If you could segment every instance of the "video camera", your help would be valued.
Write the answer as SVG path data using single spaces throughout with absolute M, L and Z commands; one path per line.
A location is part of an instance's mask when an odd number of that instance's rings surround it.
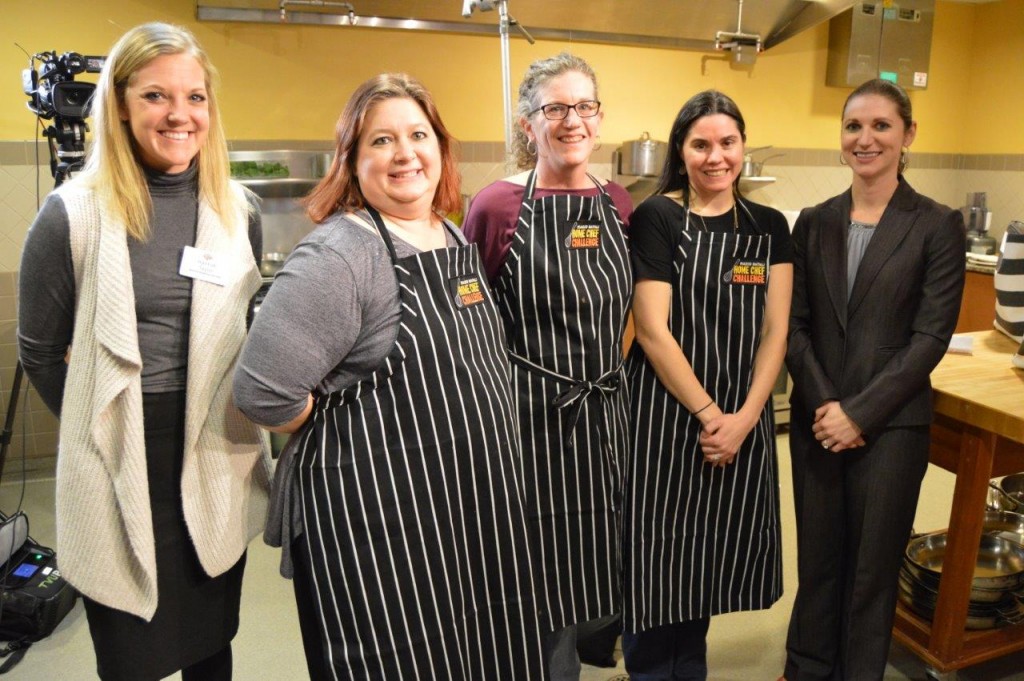
M 28 108 L 41 119 L 54 120 L 54 124 L 44 130 L 49 142 L 51 161 L 51 171 L 58 185 L 82 165 L 85 157 L 84 138 L 88 128 L 84 120 L 89 114 L 91 99 L 96 87 L 94 83 L 74 82 L 75 75 L 85 72 L 98 73 L 102 70 L 106 57 L 97 56 L 84 56 L 75 52 L 66 52 L 59 55 L 53 51 L 39 52 L 31 58 L 29 68 L 22 70 L 22 84 L 24 93 L 29 96 Z M 36 69 L 36 62 L 41 62 L 40 67 Z
M 85 72 L 99 73 L 102 69 L 106 57 L 86 56 L 73 52 L 67 52 L 58 56 L 54 51 L 35 54 L 29 68 L 23 70 L 22 79 L 24 92 L 31 97 L 27 107 L 37 115 L 45 119 L 50 119 L 56 116 L 83 119 L 88 117 L 89 100 L 96 87 L 93 83 L 73 82 L 75 75 Z M 43 62 L 38 70 L 33 67 L 36 61 Z

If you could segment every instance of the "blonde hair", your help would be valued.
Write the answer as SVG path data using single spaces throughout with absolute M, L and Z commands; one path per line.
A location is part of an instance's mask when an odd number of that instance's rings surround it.
M 128 122 L 121 120 L 120 111 L 125 102 L 125 92 L 139 71 L 156 58 L 164 55 L 187 54 L 195 59 L 203 70 L 208 99 L 209 127 L 207 137 L 197 156 L 199 195 L 220 217 L 226 218 L 241 208 L 248 211 L 248 204 L 231 190 L 227 147 L 213 87 L 217 72 L 191 32 L 181 27 L 155 22 L 138 26 L 126 32 L 113 47 L 102 70 L 92 102 L 92 114 L 95 137 L 80 178 L 97 192 L 106 208 L 124 223 L 129 236 L 144 241 L 148 235 L 152 203 L 141 161 L 135 149 L 135 142 Z

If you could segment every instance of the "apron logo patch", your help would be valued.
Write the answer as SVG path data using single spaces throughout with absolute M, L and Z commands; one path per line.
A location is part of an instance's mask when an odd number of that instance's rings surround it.
M 598 249 L 600 245 L 601 223 L 583 223 L 575 222 L 571 224 L 569 234 L 565 240 L 566 247 L 570 249 Z
M 738 259 L 734 263 L 731 269 L 727 270 L 723 275 L 723 282 L 727 284 L 744 285 L 765 285 L 767 282 L 767 262 L 762 260 Z
M 471 307 L 485 301 L 484 289 L 481 283 L 480 278 L 476 275 L 462 277 L 455 277 L 449 280 L 449 284 L 451 289 L 455 307 L 462 309 Z

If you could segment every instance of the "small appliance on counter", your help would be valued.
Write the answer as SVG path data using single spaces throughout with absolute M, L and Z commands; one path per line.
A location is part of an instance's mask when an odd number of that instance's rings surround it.
M 994 255 L 996 251 L 997 241 L 987 233 L 990 226 L 992 215 L 986 206 L 986 192 L 969 192 L 966 199 L 967 205 L 961 208 L 967 230 L 967 253 L 986 255 Z

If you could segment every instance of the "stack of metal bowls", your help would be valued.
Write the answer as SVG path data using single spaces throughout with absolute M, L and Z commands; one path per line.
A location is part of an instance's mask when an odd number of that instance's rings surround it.
M 966 625 L 966 629 L 988 629 L 1024 621 L 1024 608 L 1021 603 L 1024 592 L 1024 515 L 1012 512 L 989 510 L 986 514 L 973 577 Z M 947 533 L 940 532 L 913 537 L 908 544 L 899 579 L 899 598 L 907 606 L 922 617 L 932 619 L 937 603 L 939 586 L 947 543 Z
M 989 508 L 1001 509 L 1018 513 L 1024 513 L 1024 473 L 1016 473 L 1003 478 L 997 483 L 990 481 Z

